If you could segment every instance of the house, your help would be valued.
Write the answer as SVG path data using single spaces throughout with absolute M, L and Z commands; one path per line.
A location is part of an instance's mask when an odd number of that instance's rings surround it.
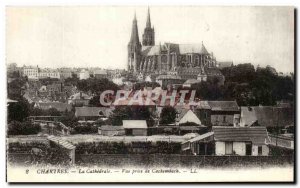
M 105 136 L 121 136 L 125 135 L 125 131 L 123 126 L 117 126 L 105 125 L 98 128 L 98 134 Z
M 59 72 L 56 70 L 47 68 L 45 69 L 39 69 L 37 76 L 39 78 L 37 79 L 50 78 L 60 79 L 60 72 Z
M 168 87 L 166 86 L 172 86 L 174 84 L 182 84 L 183 82 L 183 81 L 180 76 L 172 74 L 168 74 L 164 75 L 160 75 L 157 77 L 156 78 L 156 82 L 160 84 L 161 87 L 165 89 L 166 88 Z
M 208 103 L 208 101 L 199 101 L 198 104 L 195 109 L 194 112 L 200 120 L 203 125 L 206 126 L 211 126 L 211 108 Z
M 112 111 L 110 108 L 102 107 L 75 107 L 75 115 L 78 119 L 82 121 L 95 120 L 102 118 L 108 118 Z
M 36 104 L 35 102 L 35 107 L 36 107 L 43 110 L 47 110 L 51 108 L 53 108 L 59 111 L 60 112 L 71 111 L 72 107 L 72 105 L 70 104 L 58 102 L 37 102 Z
M 24 65 L 22 69 L 23 70 L 22 74 L 23 72 L 23 76 L 27 76 L 29 80 L 30 79 L 38 79 L 39 66 L 38 68 L 38 66 L 34 67 L 36 66 L 26 66 Z
M 245 155 L 254 156 L 269 156 L 269 149 L 268 145 L 270 142 L 267 132 L 266 128 L 262 127 L 227 127 L 221 126 L 219 127 L 213 127 L 212 131 L 198 136 L 191 139 L 182 143 L 181 148 L 184 154 L 185 153 L 196 155 L 234 155 L 247 156 Z
M 256 156 L 261 155 L 265 156 L 269 155 L 269 150 L 268 143 L 270 143 L 268 136 L 267 131 L 265 127 L 213 127 L 215 146 L 215 155 L 243 155 L 241 156 L 249 155 Z
M 237 101 L 207 101 L 208 105 L 210 106 L 211 114 L 211 122 L 212 126 L 238 126 L 238 125 L 240 121 L 240 111 L 239 107 L 236 102 Z
M 68 104 L 73 104 L 75 106 L 86 106 L 88 105 L 90 100 L 92 97 L 82 92 L 79 92 L 73 95 L 68 98 Z
M 201 125 L 201 123 L 200 119 L 196 116 L 192 110 L 186 109 L 179 109 L 181 110 L 177 110 L 176 125 L 178 125 L 186 123 L 194 123 L 200 125 Z
M 72 69 L 68 68 L 60 68 L 59 71 L 61 78 L 67 79 L 65 78 L 71 78 L 72 76 Z
M 90 74 L 88 70 L 83 69 L 83 70 L 80 71 L 79 75 L 79 79 L 82 80 L 90 78 Z
M 147 136 L 147 124 L 146 120 L 123 120 L 123 126 L 125 130 L 125 135 L 130 136 Z
M 94 73 L 93 72 L 95 78 L 99 79 L 108 78 L 108 74 L 106 70 L 98 69 L 99 70 L 95 70 Z

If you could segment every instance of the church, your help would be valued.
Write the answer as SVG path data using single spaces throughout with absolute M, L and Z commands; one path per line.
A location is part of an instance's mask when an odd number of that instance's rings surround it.
M 142 44 L 139 38 L 136 14 L 134 16 L 130 40 L 128 44 L 128 71 L 133 74 L 143 76 L 143 77 L 157 75 L 176 75 L 184 81 L 190 79 L 194 79 L 204 81 L 217 79 L 222 85 L 224 82 L 224 77 L 217 67 L 217 61 L 213 54 L 208 52 L 203 43 L 199 44 L 182 44 L 168 43 L 156 45 L 155 42 L 155 31 L 151 24 L 150 11 L 148 7 L 146 26 L 142 38 Z

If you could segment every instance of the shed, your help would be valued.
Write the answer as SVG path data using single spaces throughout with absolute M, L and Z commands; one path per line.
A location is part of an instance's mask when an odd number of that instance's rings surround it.
M 129 136 L 147 136 L 147 124 L 146 120 L 123 120 L 123 127 L 125 130 L 125 134 Z
M 215 150 L 216 155 L 235 155 L 233 154 L 240 155 L 269 155 L 269 150 L 268 145 L 270 141 L 265 127 L 213 127 L 214 136 L 215 144 L 216 149 Z
M 125 131 L 123 126 L 117 126 L 105 125 L 103 126 L 102 126 L 98 128 L 98 132 L 100 135 L 107 136 L 120 136 L 125 135 Z

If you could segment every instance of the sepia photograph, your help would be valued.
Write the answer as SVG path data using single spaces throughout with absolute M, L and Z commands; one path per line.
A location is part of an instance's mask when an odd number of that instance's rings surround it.
M 295 68 L 295 7 L 288 6 L 147 6 L 5 6 L 6 119 L 6 181 L 10 183 L 24 182 L 41 183 L 52 182 L 147 183 L 179 183 L 280 182 L 295 183 L 295 113 L 296 109 Z

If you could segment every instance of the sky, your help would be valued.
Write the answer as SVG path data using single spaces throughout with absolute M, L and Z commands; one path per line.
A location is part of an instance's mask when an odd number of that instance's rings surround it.
M 65 67 L 87 67 L 118 68 L 125 69 L 127 64 L 127 47 L 130 37 L 133 17 L 135 11 L 137 16 L 140 42 L 142 38 L 142 34 L 146 24 L 147 6 L 130 7 L 126 6 L 83 6 L 57 7 L 6 7 L 6 63 L 16 63 L 20 66 L 29 65 L 52 68 Z M 294 72 L 294 16 L 293 7 L 211 7 L 189 6 L 150 6 L 151 22 L 155 29 L 156 44 L 167 42 L 183 44 L 191 44 L 203 42 L 209 52 L 213 52 L 218 61 L 231 61 L 235 64 L 244 63 L 250 63 L 263 67 L 269 64 L 279 72 Z

